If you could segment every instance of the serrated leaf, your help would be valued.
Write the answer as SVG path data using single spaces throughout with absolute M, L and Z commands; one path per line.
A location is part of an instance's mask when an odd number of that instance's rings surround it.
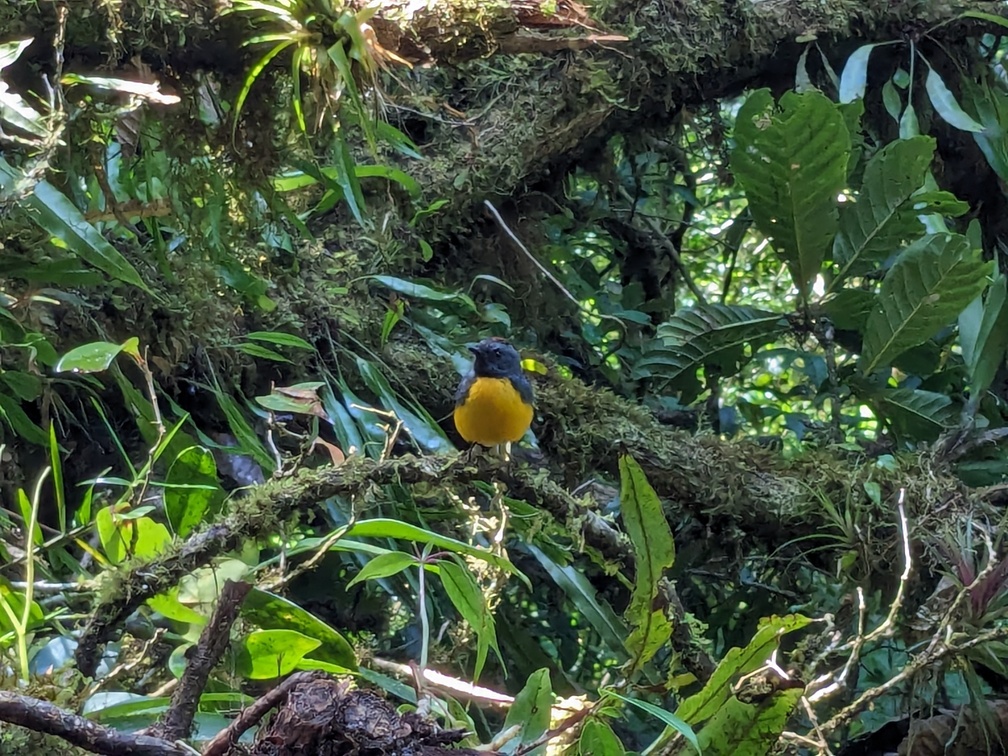
M 840 76 L 839 93 L 839 103 L 847 103 L 863 98 L 866 86 L 868 61 L 872 50 L 879 44 L 873 43 L 861 46 L 852 53 L 848 59 Z
M 705 365 L 717 365 L 724 374 L 733 374 L 745 359 L 744 346 L 750 346 L 752 354 L 787 331 L 787 321 L 779 314 L 751 307 L 713 304 L 677 311 L 670 320 L 658 327 L 655 340 L 648 345 L 641 360 L 634 366 L 633 377 L 656 376 L 673 382 Z
M 891 362 L 903 352 L 926 341 L 955 320 L 961 311 L 982 292 L 992 271 L 992 264 L 983 260 L 979 250 L 973 250 L 963 235 L 927 235 L 906 248 L 887 273 L 881 286 L 876 307 L 867 322 L 862 358 L 864 374 L 870 373 Z
M 764 756 L 772 751 L 785 727 L 790 715 L 803 693 L 801 688 L 777 691 L 758 703 L 745 703 L 733 697 L 709 720 L 699 734 L 699 743 L 705 756 Z
M 770 240 L 778 256 L 786 262 L 801 296 L 805 298 L 820 269 L 838 226 L 837 196 L 846 184 L 851 138 L 844 118 L 838 106 L 820 93 L 810 92 L 801 95 L 788 92 L 780 99 L 779 112 L 742 110 L 737 121 L 736 144 L 731 154 L 732 170 L 744 189 L 755 224 Z
M 994 281 L 984 298 L 977 297 L 960 316 L 959 329 L 963 358 L 971 375 L 970 388 L 973 393 L 985 391 L 991 384 L 997 371 L 1004 362 L 1008 348 L 1008 293 L 1005 275 L 1001 274 Z
M 710 718 L 720 710 L 733 694 L 732 685 L 737 677 L 756 670 L 768 660 L 784 634 L 803 628 L 811 622 L 810 618 L 793 614 L 762 619 L 756 632 L 745 648 L 731 648 L 700 691 L 682 701 L 676 712 L 677 717 L 694 726 Z
M 633 657 L 633 669 L 630 674 L 651 659 L 671 635 L 672 627 L 664 609 L 666 602 L 659 600 L 659 583 L 665 571 L 673 565 L 675 558 L 674 541 L 660 500 L 638 463 L 627 454 L 619 458 L 621 485 L 620 500 L 621 516 L 635 555 L 635 577 L 633 593 L 625 615 L 633 629 L 624 644 Z
M 925 85 L 930 100 L 935 110 L 947 123 L 960 130 L 971 132 L 982 132 L 984 127 L 962 109 L 954 95 L 949 89 L 940 75 L 929 65 Z
M 956 427 L 961 413 L 960 409 L 948 395 L 924 390 L 900 388 L 881 391 L 873 397 L 879 415 L 888 420 L 898 438 L 906 438 L 913 441 L 933 440 L 941 431 Z
M 851 275 L 859 275 L 873 269 L 896 251 L 902 242 L 919 236 L 924 229 L 917 215 L 935 211 L 928 200 L 940 201 L 947 198 L 924 195 L 921 200 L 914 196 L 923 186 L 935 150 L 935 140 L 926 135 L 889 143 L 867 163 L 861 188 L 855 201 L 843 204 L 840 213 L 840 228 L 833 244 L 833 260 L 839 266 L 834 285 Z
M 819 304 L 822 314 L 829 318 L 836 328 L 843 330 L 863 331 L 870 315 L 875 307 L 877 295 L 872 291 L 860 289 L 840 289 L 830 295 Z

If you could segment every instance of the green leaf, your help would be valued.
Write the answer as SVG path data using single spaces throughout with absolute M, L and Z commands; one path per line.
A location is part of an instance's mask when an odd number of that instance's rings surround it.
M 697 736 L 690 725 L 674 714 L 646 701 L 628 698 L 612 690 L 605 690 L 605 695 L 615 697 L 644 711 L 666 724 L 669 729 L 679 734 L 700 753 L 701 749 Z
M 837 196 L 846 184 L 848 159 L 851 151 L 851 139 L 843 116 L 837 106 L 820 93 L 808 92 L 803 94 L 787 93 L 781 98 L 778 113 L 766 108 L 755 110 L 743 106 L 736 121 L 745 123 L 741 131 L 736 126 L 736 144 L 731 154 L 731 168 L 745 191 L 755 224 L 771 241 L 778 256 L 786 262 L 803 300 L 817 275 L 838 227 Z M 759 96 L 756 103 L 765 103 L 766 97 Z
M 946 193 L 917 194 L 924 184 L 934 154 L 935 140 L 925 135 L 889 143 L 866 164 L 862 185 L 856 201 L 842 204 L 840 214 L 840 228 L 833 245 L 833 260 L 839 267 L 833 287 L 852 275 L 862 275 L 874 269 L 895 252 L 903 242 L 920 236 L 925 228 L 917 216 L 936 211 L 953 196 Z M 963 211 L 969 207 L 963 204 Z
M 961 414 L 961 410 L 948 395 L 919 389 L 898 388 L 881 391 L 870 397 L 876 407 L 877 414 L 888 421 L 898 437 L 915 441 L 934 440 L 942 430 L 947 430 L 956 426 Z
M 592 717 L 586 721 L 581 731 L 578 742 L 578 756 L 624 756 L 626 751 L 621 742 L 607 722 L 596 717 Z
M 955 320 L 965 307 L 981 293 L 988 283 L 993 263 L 985 262 L 978 250 L 973 250 L 963 235 L 927 235 L 905 249 L 887 273 L 882 283 L 876 306 L 867 323 L 862 358 L 864 374 L 870 373 L 888 364 L 905 351 L 924 342 Z
M 349 670 L 356 670 L 357 666 L 356 656 L 352 647 L 341 634 L 324 622 L 291 601 L 254 587 L 242 604 L 241 613 L 244 618 L 266 630 L 295 630 L 320 643 L 311 650 L 313 658 L 334 664 Z
M 145 516 L 133 517 L 128 512 L 117 515 L 113 515 L 113 507 L 109 506 L 99 511 L 95 518 L 95 522 L 102 548 L 110 562 L 118 564 L 133 556 L 150 561 L 163 551 L 172 542 L 172 536 L 165 526 Z
M 82 345 L 65 354 L 57 363 L 53 369 L 57 372 L 90 373 L 100 372 L 106 370 L 118 354 L 124 351 L 133 352 L 137 351 L 138 339 L 134 337 L 121 344 L 117 344 L 109 342 L 94 342 Z
M 659 583 L 665 571 L 673 565 L 675 558 L 674 541 L 660 499 L 648 482 L 638 463 L 628 455 L 620 455 L 619 462 L 621 483 L 620 502 L 623 524 L 632 544 L 636 567 L 634 589 L 625 615 L 633 629 L 624 644 L 635 660 L 630 674 L 642 667 L 670 638 L 672 626 L 665 612 L 666 601 L 660 600 Z
M 985 128 L 963 110 L 939 74 L 928 63 L 928 72 L 925 83 L 925 87 L 935 111 L 948 123 L 958 129 L 970 132 L 982 132 Z
M 730 649 L 701 690 L 683 701 L 675 712 L 678 717 L 693 726 L 711 718 L 724 706 L 733 695 L 732 684 L 739 676 L 755 671 L 769 659 L 783 635 L 799 630 L 812 622 L 809 618 L 795 614 L 775 616 L 761 620 L 757 631 L 744 649 L 736 648 Z
M 757 703 L 745 703 L 734 697 L 730 698 L 704 726 L 699 735 L 699 746 L 707 756 L 763 756 L 773 750 L 786 726 L 790 715 L 803 693 L 802 688 L 780 691 Z
M 788 324 L 782 315 L 751 307 L 712 304 L 677 311 L 671 319 L 658 327 L 655 340 L 647 345 L 642 358 L 634 367 L 633 374 L 635 378 L 654 376 L 673 382 L 685 377 L 693 377 L 699 367 L 709 365 L 717 366 L 726 376 L 735 373 L 747 359 L 745 347 L 750 345 L 752 356 L 761 347 L 787 332 Z
M 274 460 L 259 439 L 255 431 L 245 418 L 243 413 L 235 400 L 217 385 L 212 392 L 227 420 L 229 427 L 239 444 L 235 452 L 241 451 L 252 456 L 257 463 L 265 470 L 273 470 Z
M 172 463 L 165 478 L 164 498 L 165 514 L 177 537 L 183 538 L 190 533 L 207 518 L 217 513 L 227 495 L 219 484 L 215 461 L 211 452 L 202 446 L 191 446 L 180 453 Z
M 479 679 L 489 648 L 493 648 L 498 658 L 502 659 L 497 640 L 494 618 L 487 605 L 481 590 L 468 568 L 452 560 L 441 560 L 438 564 L 439 576 L 446 593 L 456 609 L 477 635 L 477 654 L 474 672 L 474 679 Z
M 135 269 L 124 256 L 109 243 L 66 196 L 47 181 L 43 180 L 35 184 L 32 194 L 22 200 L 21 204 L 36 224 L 87 263 L 116 279 L 135 286 L 148 293 L 152 293 Z M 10 191 L 21 177 L 20 173 L 0 156 L 0 192 Z
M 518 577 L 531 589 L 531 584 L 528 578 L 509 560 L 496 554 L 398 520 L 375 518 L 355 523 L 346 533 L 347 537 L 390 538 L 413 542 L 429 544 L 437 548 L 479 559 Z
M 281 332 L 265 331 L 257 331 L 246 334 L 246 338 L 253 340 L 266 342 L 279 346 L 285 346 L 314 352 L 315 348 L 310 343 L 298 336 Z
M 254 631 L 247 636 L 237 656 L 237 673 L 249 679 L 272 679 L 286 675 L 294 670 L 305 655 L 318 648 L 321 644 L 319 640 L 308 637 L 296 631 L 279 629 Z
M 44 430 L 33 421 L 29 417 L 22 408 L 20 402 L 0 391 L 0 416 L 18 436 L 34 444 L 44 447 L 48 445 L 48 437 Z
M 978 84 L 963 80 L 963 99 L 977 115 L 984 128 L 982 132 L 972 132 L 972 137 L 986 158 L 988 163 L 1002 181 L 1008 181 L 1008 108 L 1008 95 L 999 87 L 992 87 L 985 79 Z
M 392 551 L 372 558 L 346 586 L 347 590 L 357 584 L 370 579 L 377 579 L 392 576 L 417 563 L 417 559 L 412 555 L 402 552 Z
M 535 557 L 557 585 L 561 588 L 573 606 L 600 636 L 614 654 L 622 654 L 624 647 L 624 640 L 628 633 L 625 623 L 619 618 L 607 602 L 599 600 L 596 590 L 582 571 L 572 565 L 560 565 L 532 543 L 526 543 L 525 547 Z
M 386 275 L 376 275 L 371 278 L 389 289 L 412 299 L 433 302 L 458 304 L 475 314 L 477 310 L 476 304 L 471 297 L 460 291 L 441 291 L 425 285 Z
M 546 732 L 550 724 L 553 695 L 548 669 L 543 668 L 537 670 L 530 675 L 525 685 L 515 698 L 509 710 L 502 728 L 502 732 L 514 726 L 520 726 L 520 734 L 507 742 L 501 749 L 501 753 L 514 754 L 520 747 L 534 742 Z M 542 746 L 526 754 L 529 756 L 537 756 L 546 750 Z
M 244 343 L 237 346 L 239 350 L 253 357 L 284 363 L 293 364 L 292 361 L 281 354 L 271 349 L 255 344 Z
M 979 11 L 968 10 L 963 12 L 959 16 L 959 18 L 972 18 L 984 21 L 1008 28 L 1008 19 L 998 15 Z
M 67 517 L 62 465 L 59 446 L 56 436 L 56 424 L 50 420 L 49 427 L 49 457 L 52 467 L 53 487 L 56 499 L 58 527 L 61 534 L 66 532 Z
M 413 409 L 407 408 L 399 399 L 399 395 L 392 389 L 384 375 L 367 360 L 357 356 L 356 363 L 361 376 L 368 388 L 378 396 L 384 407 L 394 413 L 405 429 L 421 449 L 428 453 L 449 453 L 455 451 L 454 446 L 437 423 L 422 406 L 415 404 Z
M 985 391 L 992 383 L 997 371 L 1004 363 L 1008 346 L 1008 317 L 1006 277 L 1001 273 L 987 291 L 986 298 L 976 298 L 960 316 L 959 323 L 960 341 L 964 360 L 971 375 L 970 390 L 974 393 Z
M 919 122 L 914 106 L 909 102 L 901 117 L 899 123 L 899 133 L 900 139 L 906 139 L 920 135 L 920 129 Z
M 839 93 L 839 103 L 847 103 L 863 98 L 865 92 L 867 77 L 867 67 L 871 52 L 879 43 L 864 45 L 855 50 L 848 59 L 840 76 Z
M 875 292 L 862 289 L 846 289 L 842 288 L 829 295 L 818 305 L 818 309 L 839 329 L 846 330 L 863 331 L 871 313 L 875 308 L 877 296 Z

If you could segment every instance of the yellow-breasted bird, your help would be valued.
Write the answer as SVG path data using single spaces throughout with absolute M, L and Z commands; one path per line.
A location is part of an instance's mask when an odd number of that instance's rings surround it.
M 487 447 L 506 448 L 507 444 L 520 440 L 529 428 L 533 418 L 533 387 L 522 371 L 520 354 L 509 342 L 501 338 L 493 337 L 482 340 L 474 347 L 468 347 L 475 357 L 472 369 L 463 377 L 455 396 L 454 422 L 459 433 L 465 441 Z

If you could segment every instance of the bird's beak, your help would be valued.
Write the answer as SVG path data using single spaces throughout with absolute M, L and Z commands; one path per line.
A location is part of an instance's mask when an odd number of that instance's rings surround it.
M 476 346 L 469 345 L 471 346 L 467 346 L 467 349 L 474 355 L 478 355 L 479 353 L 479 348 Z

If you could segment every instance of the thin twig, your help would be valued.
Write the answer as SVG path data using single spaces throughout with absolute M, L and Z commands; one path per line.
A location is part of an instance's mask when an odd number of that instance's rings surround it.
M 304 683 L 309 683 L 327 676 L 323 671 L 306 671 L 293 674 L 242 711 L 227 727 L 212 738 L 205 746 L 201 756 L 221 756 L 227 753 L 246 731 L 257 724 L 269 711 L 279 705 L 289 694 L 293 688 Z
M 903 553 L 904 567 L 895 596 L 885 621 L 872 631 L 866 634 L 865 629 L 866 606 L 863 589 L 859 586 L 857 590 L 859 611 L 858 632 L 854 639 L 848 644 L 838 647 L 838 652 L 850 648 L 850 653 L 844 666 L 829 685 L 815 690 L 817 684 L 825 682 L 830 676 L 821 677 L 809 685 L 807 694 L 809 702 L 817 702 L 835 694 L 846 686 L 853 670 L 858 664 L 861 652 L 865 644 L 889 635 L 894 631 L 896 620 L 902 605 L 912 569 L 912 554 L 910 544 L 908 523 L 905 510 L 905 489 L 901 487 L 898 500 L 898 512 Z
M 551 272 L 533 255 L 518 237 L 507 225 L 493 204 L 488 200 L 484 200 L 484 204 L 488 209 L 498 224 L 505 233 L 518 248 L 560 291 L 563 295 L 577 307 L 579 311 L 600 319 L 613 321 L 619 324 L 620 328 L 625 330 L 626 324 L 620 319 L 611 315 L 595 312 L 584 306 L 559 280 L 555 275 Z

